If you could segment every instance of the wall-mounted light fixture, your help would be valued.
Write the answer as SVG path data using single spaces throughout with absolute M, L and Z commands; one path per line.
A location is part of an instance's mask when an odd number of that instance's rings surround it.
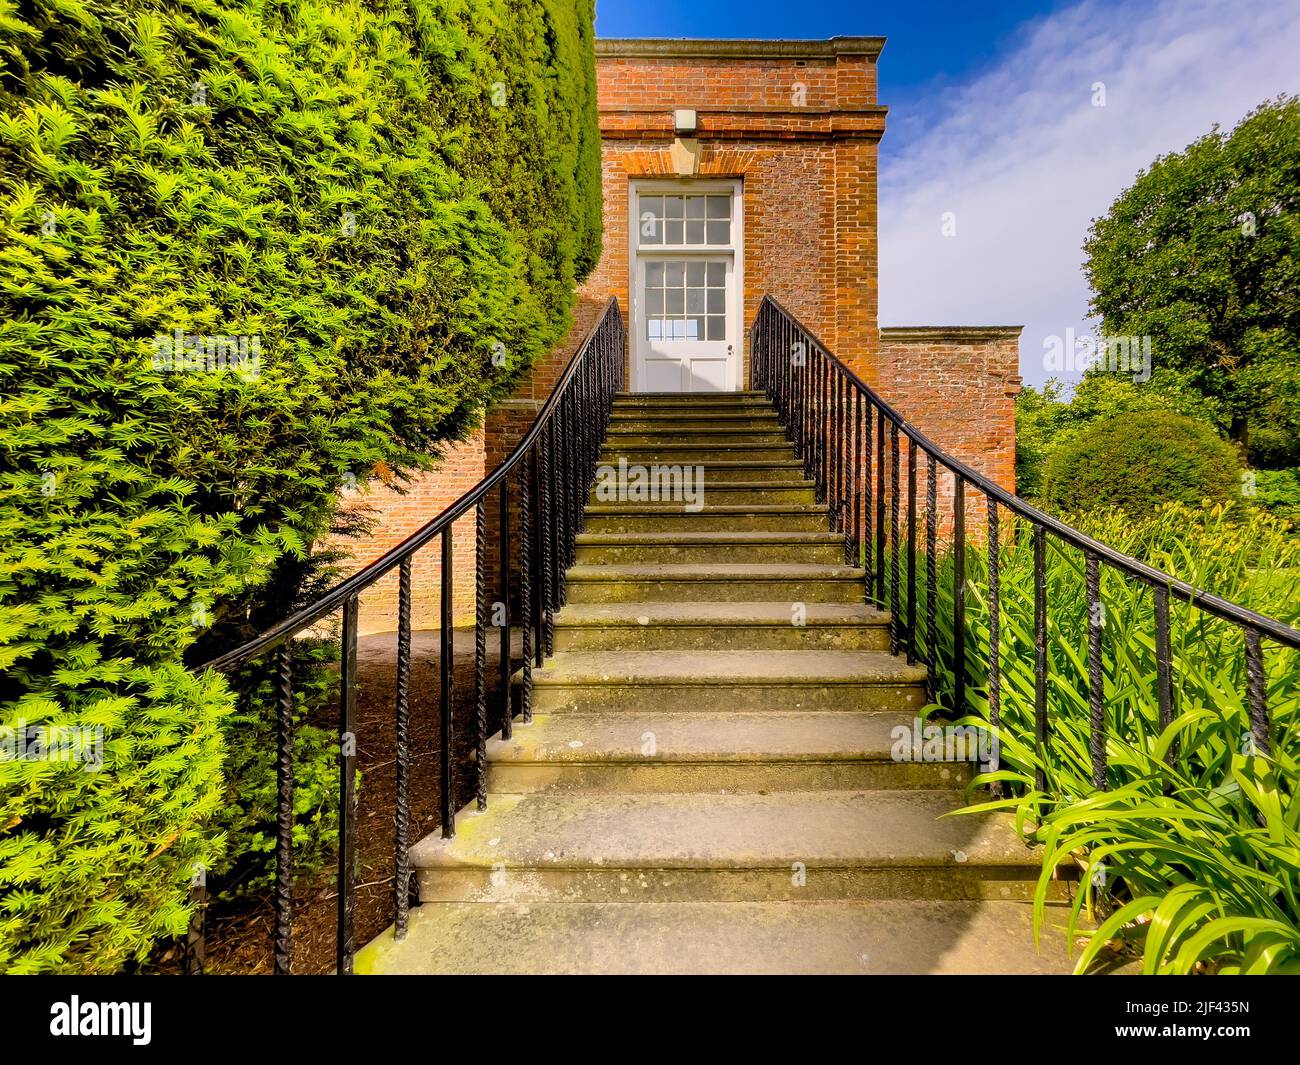
M 693 135 L 697 129 L 697 112 L 693 109 L 675 109 L 673 115 L 675 132 L 678 136 Z

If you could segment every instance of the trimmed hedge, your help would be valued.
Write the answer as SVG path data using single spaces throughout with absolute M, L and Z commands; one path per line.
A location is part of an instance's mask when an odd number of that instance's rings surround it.
M 0 756 L 0 971 L 115 971 L 187 925 L 186 893 L 193 869 L 217 864 L 226 840 L 209 826 L 224 800 L 222 722 L 234 704 L 224 680 L 184 668 L 283 610 L 303 577 L 309 545 L 329 527 L 339 485 L 383 463 L 401 478 L 430 465 L 440 442 L 461 435 L 567 329 L 574 283 L 599 257 L 600 178 L 590 0 L 379 0 L 334 2 L 235 0 L 0 0 L 0 691 L 0 725 L 86 729 L 103 739 L 102 765 Z
M 1053 508 L 1067 512 L 1087 512 L 1116 508 L 1135 515 L 1149 513 L 1168 501 L 1195 507 L 1207 499 L 1217 503 L 1237 499 L 1241 489 L 1241 469 L 1235 448 L 1203 422 L 1167 411 L 1122 415 L 1093 423 L 1054 450 L 1045 470 L 1044 497 Z

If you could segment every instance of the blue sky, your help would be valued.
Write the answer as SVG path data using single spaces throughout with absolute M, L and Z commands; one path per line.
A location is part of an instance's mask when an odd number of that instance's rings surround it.
M 838 35 L 878 35 L 888 37 L 879 68 L 880 101 L 891 109 L 881 150 L 880 211 L 881 324 L 1024 324 L 1020 366 L 1027 383 L 1040 384 L 1048 375 L 1045 354 L 1058 338 L 1092 331 L 1080 247 L 1090 224 L 1155 156 L 1182 148 L 1217 123 L 1229 129 L 1257 104 L 1283 93 L 1300 93 L 1300 4 L 1293 0 L 1010 0 L 999 2 L 874 3 L 837 0 L 641 0 L 596 0 L 598 36 L 820 38 Z

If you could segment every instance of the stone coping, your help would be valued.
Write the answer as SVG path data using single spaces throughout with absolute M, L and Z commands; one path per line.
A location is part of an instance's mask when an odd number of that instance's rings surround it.
M 694 58 L 779 59 L 834 58 L 841 55 L 863 55 L 878 57 L 885 43 L 885 37 L 838 36 L 827 39 L 779 39 L 771 40 L 749 39 L 637 38 L 597 38 L 595 48 L 597 58 Z
M 1024 327 L 1020 325 L 999 326 L 897 326 L 880 328 L 881 339 L 895 341 L 914 341 L 941 340 L 969 342 L 1018 339 Z

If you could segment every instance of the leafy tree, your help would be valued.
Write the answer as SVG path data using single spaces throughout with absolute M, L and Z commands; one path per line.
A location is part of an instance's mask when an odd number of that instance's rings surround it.
M 1151 336 L 1156 366 L 1177 375 L 1213 403 L 1217 420 L 1254 460 L 1295 465 L 1300 444 L 1300 97 L 1281 97 L 1252 111 L 1230 134 L 1216 128 L 1181 152 L 1157 158 L 1093 225 L 1085 246 L 1085 271 L 1093 289 L 1092 308 L 1107 336 Z

